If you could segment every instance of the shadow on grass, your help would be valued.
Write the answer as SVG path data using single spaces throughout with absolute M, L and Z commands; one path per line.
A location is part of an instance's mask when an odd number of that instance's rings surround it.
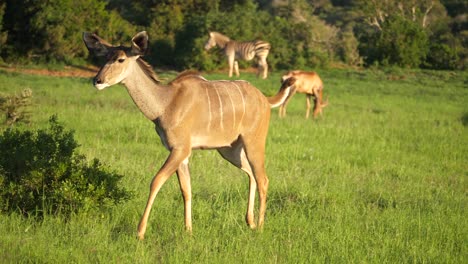
M 461 121 L 464 127 L 465 125 L 465 128 L 468 124 L 468 112 L 466 112 L 462 115 L 461 120 Z

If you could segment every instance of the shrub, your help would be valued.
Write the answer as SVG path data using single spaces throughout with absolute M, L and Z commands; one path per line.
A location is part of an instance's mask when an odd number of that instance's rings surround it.
M 31 105 L 32 89 L 26 89 L 22 91 L 21 95 L 8 95 L 4 96 L 0 95 L 0 112 L 3 112 L 5 120 L 4 119 L 5 124 L 9 125 L 13 125 L 14 123 L 19 122 L 29 123 L 30 113 L 27 108 Z
M 427 63 L 430 68 L 444 70 L 452 70 L 457 69 L 457 62 L 460 61 L 456 50 L 450 47 L 449 45 L 441 43 L 431 43 L 430 47 L 430 51 L 428 54 Z
M 386 19 L 382 24 L 382 30 L 377 31 L 361 40 L 361 50 L 367 57 L 367 63 L 370 64 L 377 62 L 383 65 L 395 65 L 401 67 L 419 67 L 425 59 L 429 49 L 429 43 L 427 35 L 423 28 L 412 21 L 406 19 L 398 15 L 394 15 Z
M 49 121 L 49 128 L 44 130 L 30 131 L 21 131 L 17 129 L 7 129 L 0 137 L 0 211 L 5 212 L 18 211 L 25 215 L 33 215 L 42 216 L 46 214 L 56 215 L 61 214 L 68 215 L 89 210 L 95 208 L 104 208 L 114 204 L 117 204 L 130 198 L 130 193 L 117 186 L 122 176 L 109 171 L 107 167 L 103 166 L 99 160 L 95 159 L 89 164 L 84 156 L 74 152 L 78 144 L 74 138 L 73 132 L 64 130 L 63 126 L 58 123 L 56 116 L 52 116 Z

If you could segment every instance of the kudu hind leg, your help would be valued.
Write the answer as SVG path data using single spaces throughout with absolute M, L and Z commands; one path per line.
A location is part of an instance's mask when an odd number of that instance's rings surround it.
M 249 179 L 249 196 L 247 210 L 245 218 L 246 222 L 251 229 L 255 228 L 256 226 L 254 218 L 254 210 L 256 187 L 257 189 L 256 181 L 249 163 L 246 157 L 245 152 L 241 143 L 236 143 L 233 147 L 218 149 L 218 152 L 227 160 L 232 164 L 237 167 L 244 171 L 248 175 Z
M 246 156 L 253 172 L 258 190 L 260 203 L 259 210 L 258 225 L 260 229 L 263 225 L 265 216 L 266 208 L 266 204 L 267 194 L 269 182 L 266 172 L 265 167 L 265 142 L 256 138 L 249 141 L 245 142 L 245 146 Z
M 191 208 L 192 196 L 190 179 L 190 175 L 188 163 L 188 158 L 182 162 L 177 170 L 177 174 L 179 182 L 180 187 L 184 201 L 184 217 L 185 227 L 188 232 L 192 233 L 192 217 Z

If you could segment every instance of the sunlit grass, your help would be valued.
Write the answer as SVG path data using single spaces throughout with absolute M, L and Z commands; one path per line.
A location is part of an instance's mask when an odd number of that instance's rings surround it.
M 134 199 L 107 212 L 93 215 L 78 215 L 67 221 L 60 218 L 46 218 L 40 222 L 15 215 L 0 214 L 0 258 L 5 262 L 77 262 L 144 263 L 148 262 L 229 263 L 323 263 L 392 263 L 409 262 L 462 263 L 467 261 L 468 227 L 466 221 L 468 153 L 467 113 L 468 91 L 466 87 L 467 74 L 458 72 L 319 70 L 325 85 L 325 93 L 330 102 L 318 120 L 305 120 L 305 95 L 296 95 L 288 107 L 288 117 L 279 120 L 277 109 L 273 109 L 267 145 L 267 170 L 270 180 L 269 196 L 266 223 L 263 232 L 251 231 L 244 222 L 247 200 L 248 178 L 213 151 L 195 151 L 190 161 L 193 193 L 193 236 L 184 233 L 182 200 L 176 177 L 172 177 L 163 187 L 155 201 L 145 240 L 140 242 L 135 239 L 137 225 L 145 204 L 151 179 L 167 157 L 153 126 L 138 110 L 122 86 L 111 87 L 99 92 L 93 88 L 89 79 L 44 77 L 0 72 L 0 93 L 19 92 L 26 87 L 33 90 L 32 122 L 29 128 L 45 127 L 51 114 L 56 114 L 67 128 L 75 130 L 75 136 L 80 145 L 80 152 L 90 158 L 96 157 L 124 176 L 122 183 L 135 194 Z M 269 96 L 279 89 L 280 72 L 271 74 L 267 80 L 256 79 L 253 74 L 242 73 L 241 77 L 248 80 Z M 208 74 L 207 79 L 229 79 L 223 74 Z

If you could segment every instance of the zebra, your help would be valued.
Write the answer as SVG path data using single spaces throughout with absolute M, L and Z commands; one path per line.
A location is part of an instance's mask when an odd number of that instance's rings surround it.
M 210 32 L 209 35 L 210 37 L 206 43 L 204 49 L 208 50 L 212 48 L 217 45 L 220 48 L 224 50 L 224 52 L 228 59 L 229 67 L 229 77 L 232 77 L 233 67 L 238 78 L 239 74 L 239 70 L 238 63 L 236 58 L 245 60 L 249 61 L 256 57 L 258 61 L 258 67 L 257 78 L 262 71 L 262 78 L 265 79 L 267 78 L 268 69 L 268 65 L 266 59 L 271 47 L 270 43 L 260 40 L 251 41 L 247 42 L 239 42 L 232 40 L 228 37 L 220 33 L 216 32 Z

